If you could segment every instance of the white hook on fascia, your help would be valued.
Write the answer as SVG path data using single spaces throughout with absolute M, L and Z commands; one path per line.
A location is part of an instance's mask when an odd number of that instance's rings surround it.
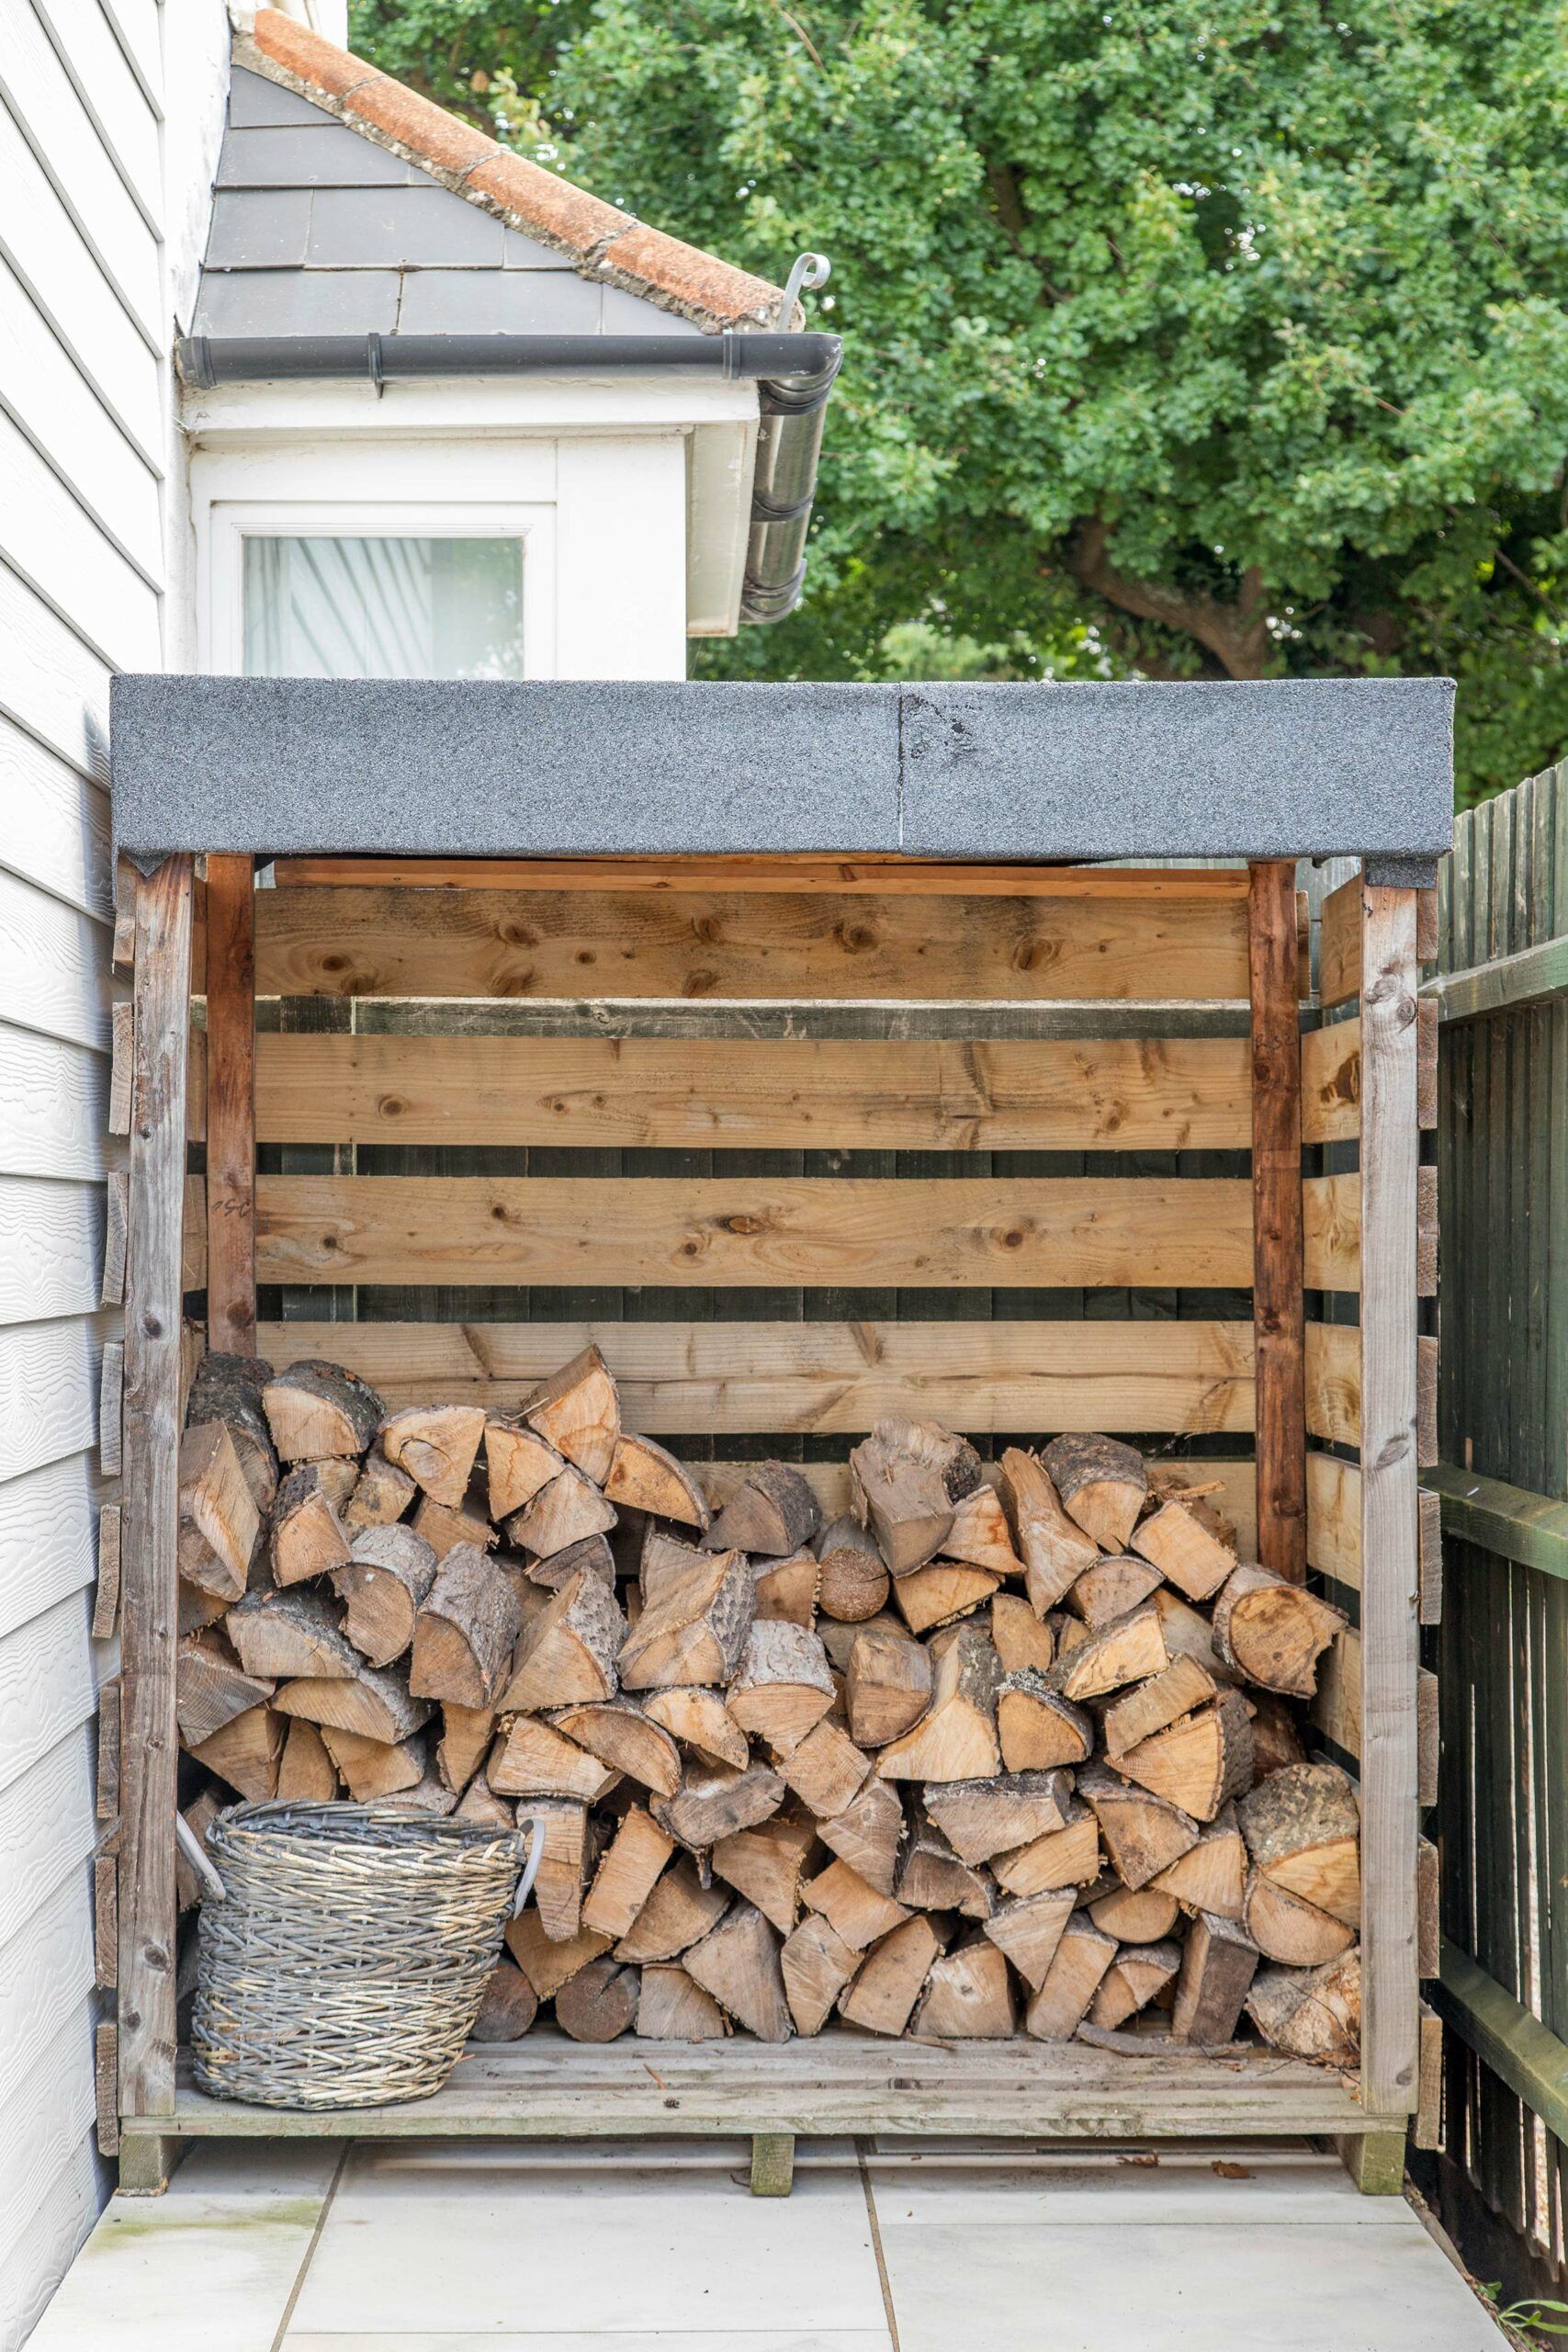
M 830 277 L 831 265 L 829 257 L 820 253 L 806 252 L 797 257 L 791 268 L 776 316 L 775 326 L 778 331 L 786 332 L 802 291 L 818 291 Z

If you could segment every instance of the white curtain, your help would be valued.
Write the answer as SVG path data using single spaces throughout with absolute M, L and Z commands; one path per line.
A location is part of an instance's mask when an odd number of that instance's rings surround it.
M 244 552 L 244 648 L 246 674 L 354 678 L 501 678 L 523 676 L 521 541 L 501 538 L 299 537 L 248 536 Z

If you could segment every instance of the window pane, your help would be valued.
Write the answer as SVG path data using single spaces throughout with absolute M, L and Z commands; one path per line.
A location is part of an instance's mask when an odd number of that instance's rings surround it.
M 520 678 L 522 674 L 522 541 L 503 538 L 302 537 L 247 536 L 244 542 L 244 633 L 246 674 L 347 678 Z

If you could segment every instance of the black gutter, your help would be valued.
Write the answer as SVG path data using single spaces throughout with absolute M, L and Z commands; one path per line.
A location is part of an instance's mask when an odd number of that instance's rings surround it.
M 828 399 L 842 356 L 840 338 L 820 333 L 726 332 L 699 337 L 482 334 L 180 338 L 175 349 L 180 379 L 193 390 L 237 381 L 369 379 L 379 391 L 388 381 L 518 372 L 592 376 L 610 369 L 717 374 L 724 379 L 759 382 L 761 418 L 746 570 L 739 613 L 742 622 L 774 622 L 795 607 L 804 582 L 806 544 Z

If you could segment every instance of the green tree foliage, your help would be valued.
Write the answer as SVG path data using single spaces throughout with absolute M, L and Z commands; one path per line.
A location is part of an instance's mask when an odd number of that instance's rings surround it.
M 846 366 L 830 413 L 806 605 L 785 624 L 704 650 L 703 665 L 734 674 L 1216 676 L 1449 671 L 1460 679 L 1461 797 L 1474 798 L 1555 759 L 1568 738 L 1568 6 L 1552 0 L 355 0 L 358 46 L 539 160 L 670 231 L 778 281 L 801 247 L 829 251 L 835 277 L 816 317 L 846 335 Z

